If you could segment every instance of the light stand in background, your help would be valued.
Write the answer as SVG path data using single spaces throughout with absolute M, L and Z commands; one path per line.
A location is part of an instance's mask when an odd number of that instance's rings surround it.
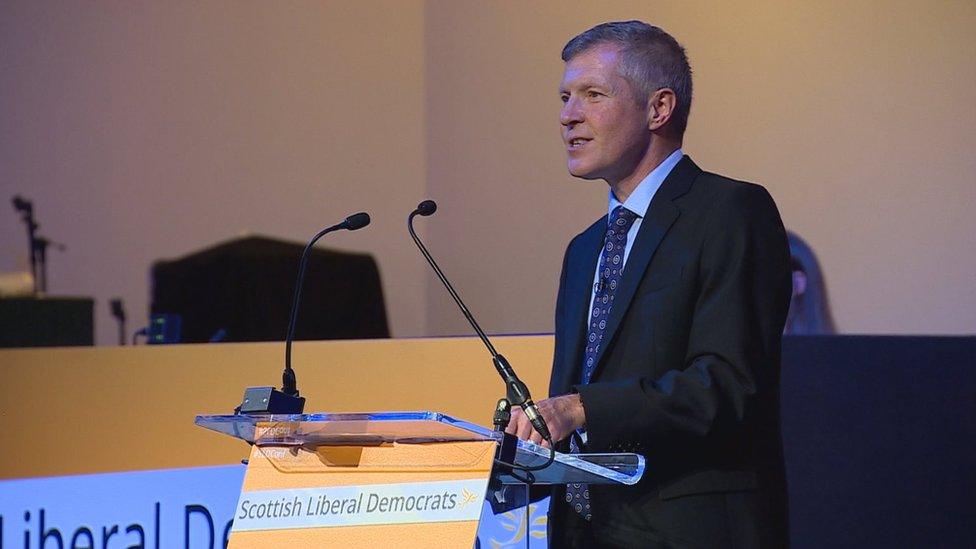
M 15 210 L 19 212 L 27 228 L 29 244 L 31 275 L 34 281 L 34 295 L 41 295 L 47 292 L 47 271 L 46 254 L 48 246 L 52 245 L 61 251 L 66 249 L 65 245 L 52 242 L 46 238 L 37 235 L 38 224 L 34 218 L 32 202 L 18 195 L 11 199 Z
M 37 294 L 41 291 L 40 282 L 38 275 L 38 258 L 37 251 L 38 249 L 36 232 L 39 226 L 34 219 L 33 214 L 33 206 L 31 202 L 18 195 L 13 197 L 12 202 L 15 210 L 19 212 L 27 228 L 29 243 L 29 254 L 31 273 L 33 279 L 34 289 L 34 293 Z

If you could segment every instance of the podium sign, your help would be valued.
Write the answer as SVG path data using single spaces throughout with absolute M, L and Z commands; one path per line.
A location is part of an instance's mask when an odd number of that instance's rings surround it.
M 345 414 L 198 416 L 195 423 L 253 444 L 228 546 L 235 549 L 275 545 L 286 539 L 307 546 L 360 547 L 374 549 L 378 544 L 405 547 L 468 547 L 473 544 L 501 433 L 433 412 Z M 533 475 L 539 484 L 574 482 L 634 484 L 643 472 L 643 458 L 635 454 L 570 455 L 559 453 L 553 465 Z M 519 443 L 515 458 L 520 465 L 545 464 L 550 451 L 531 443 Z M 505 484 L 522 484 L 519 479 L 501 473 L 499 480 Z

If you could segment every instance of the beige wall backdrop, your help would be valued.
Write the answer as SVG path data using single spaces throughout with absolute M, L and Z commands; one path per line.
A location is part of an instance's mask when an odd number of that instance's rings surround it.
M 403 215 L 425 195 L 439 201 L 438 215 L 420 222 L 435 254 L 489 332 L 549 332 L 560 260 L 566 242 L 605 210 L 605 183 L 572 180 L 565 171 L 557 124 L 560 49 L 568 37 L 605 19 L 641 18 L 662 26 L 686 45 L 695 71 L 696 95 L 685 149 L 706 169 L 765 184 L 775 196 L 787 225 L 803 235 L 820 254 L 839 327 L 851 333 L 976 333 L 976 165 L 976 5 L 971 2 L 832 1 L 616 2 L 493 2 L 420 0 L 413 2 L 319 2 L 276 4 L 252 2 L 156 3 L 4 2 L 0 14 L 0 200 L 18 192 L 34 199 L 45 235 L 69 244 L 67 253 L 52 252 L 50 284 L 55 293 L 97 296 L 99 343 L 112 343 L 114 330 L 105 305 L 114 294 L 126 298 L 132 318 L 142 317 L 147 309 L 149 264 L 249 231 L 302 240 L 346 213 L 367 208 L 375 225 L 354 235 L 336 235 L 328 246 L 372 252 L 379 260 L 394 336 L 463 334 L 469 332 L 404 235 Z M 0 270 L 26 268 L 23 230 L 10 206 L 0 207 Z
M 106 305 L 114 294 L 125 298 L 135 328 L 148 314 L 150 263 L 156 259 L 177 256 L 250 232 L 303 241 L 354 211 L 369 210 L 374 224 L 365 231 L 331 235 L 326 243 L 333 248 L 368 251 L 378 257 L 392 328 L 397 335 L 425 334 L 424 269 L 403 229 L 405 215 L 424 195 L 424 27 L 422 3 L 350 2 L 70 2 L 25 0 L 0 3 L 0 213 L 0 270 L 26 269 L 26 234 L 8 201 L 15 192 L 33 198 L 44 236 L 67 243 L 66 253 L 51 252 L 49 286 L 55 294 L 96 295 L 98 342 L 115 343 L 115 326 Z

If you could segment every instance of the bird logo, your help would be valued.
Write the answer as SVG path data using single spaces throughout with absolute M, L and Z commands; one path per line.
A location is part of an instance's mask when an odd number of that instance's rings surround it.
M 470 491 L 465 488 L 462 488 L 461 495 L 461 499 L 459 505 L 461 509 L 465 508 L 468 505 L 478 500 L 478 495 Z

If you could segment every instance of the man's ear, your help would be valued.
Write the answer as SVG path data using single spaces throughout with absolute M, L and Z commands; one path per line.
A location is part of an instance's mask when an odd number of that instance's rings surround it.
M 662 88 L 657 90 L 651 95 L 648 105 L 648 126 L 651 131 L 656 131 L 662 129 L 670 120 L 674 113 L 677 106 L 677 98 L 673 90 L 669 88 Z

